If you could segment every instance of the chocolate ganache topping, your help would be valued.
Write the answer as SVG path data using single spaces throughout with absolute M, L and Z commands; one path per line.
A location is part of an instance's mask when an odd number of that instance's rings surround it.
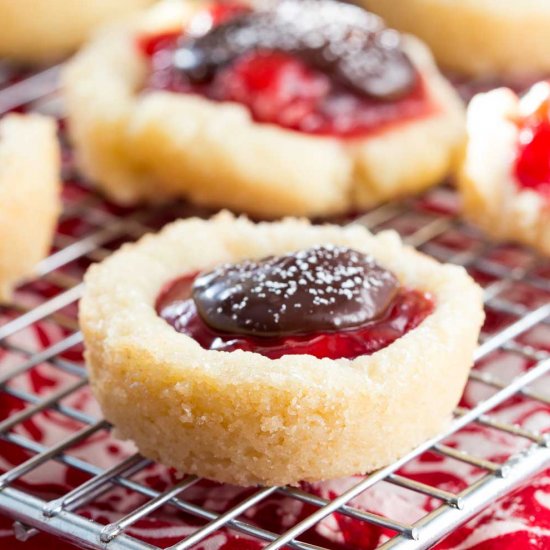
M 393 274 L 376 263 L 372 257 L 348 248 L 325 245 L 298 252 L 257 261 L 248 260 L 237 264 L 224 264 L 210 272 L 198 276 L 193 284 L 192 295 L 199 315 L 206 324 L 216 330 L 230 333 L 266 337 L 278 337 L 295 334 L 344 330 L 364 324 L 381 316 L 391 303 L 399 287 L 399 283 Z
M 260 50 L 282 51 L 296 56 L 312 67 L 330 76 L 332 80 L 358 94 L 377 100 L 392 101 L 405 96 L 413 90 L 417 80 L 417 73 L 412 63 L 401 47 L 400 37 L 397 31 L 386 28 L 380 18 L 358 7 L 333 0 L 281 0 L 269 3 L 267 7 L 238 15 L 226 22 L 212 28 L 203 34 L 195 34 L 192 27 L 174 54 L 174 65 L 196 84 L 209 82 L 218 70 L 249 51 Z

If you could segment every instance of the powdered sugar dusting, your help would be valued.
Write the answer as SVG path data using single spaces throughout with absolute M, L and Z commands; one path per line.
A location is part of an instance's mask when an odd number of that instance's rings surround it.
M 290 264 L 282 263 L 273 265 L 273 275 L 280 280 L 275 281 L 267 279 L 266 274 L 261 272 L 255 277 L 257 284 L 250 291 L 260 297 L 265 297 L 269 294 L 287 299 L 295 295 L 299 287 L 307 287 L 307 293 L 313 296 L 313 304 L 318 305 L 336 304 L 338 297 L 344 297 L 349 300 L 356 300 L 361 303 L 365 303 L 364 289 L 379 286 L 392 277 L 390 273 L 374 271 L 365 275 L 365 265 L 375 265 L 372 257 L 363 255 L 351 250 L 339 248 L 332 245 L 325 245 L 312 248 L 295 254 L 295 263 Z M 336 263 L 346 251 L 348 263 L 342 264 Z M 244 263 L 241 268 L 242 273 L 246 268 Z M 296 302 L 294 306 L 301 306 L 300 302 Z M 238 309 L 239 304 L 235 304 L 234 309 Z M 331 265 L 331 270 L 327 269 L 327 265 Z M 248 299 L 245 295 L 244 300 Z

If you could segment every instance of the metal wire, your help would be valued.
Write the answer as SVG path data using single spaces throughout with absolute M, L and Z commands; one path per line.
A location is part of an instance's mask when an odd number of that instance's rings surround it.
M 380 207 L 356 220 L 375 231 L 389 227 L 401 228 L 407 219 L 423 219 L 412 231 L 404 231 L 405 240 L 444 261 L 456 263 L 494 279 L 485 286 L 486 307 L 511 317 L 511 322 L 501 330 L 483 336 L 475 357 L 478 362 L 496 352 L 509 352 L 531 361 L 532 367 L 511 381 L 473 369 L 469 383 L 483 385 L 494 393 L 471 409 L 457 408 L 454 419 L 446 431 L 423 444 L 394 463 L 367 476 L 336 498 L 326 499 L 297 488 L 283 487 L 259 488 L 234 507 L 219 514 L 186 500 L 186 491 L 200 480 L 191 475 L 161 492 L 132 477 L 151 465 L 150 461 L 134 454 L 106 470 L 66 453 L 71 447 L 93 434 L 111 429 L 104 420 L 92 417 L 60 402 L 88 384 L 83 368 L 61 356 L 82 343 L 74 318 L 64 310 L 74 306 L 82 294 L 81 276 L 65 270 L 77 262 L 89 263 L 103 258 L 123 240 L 132 240 L 157 227 L 157 218 L 170 219 L 190 212 L 186 206 L 139 210 L 120 216 L 105 210 L 102 200 L 77 181 L 82 197 L 67 204 L 61 220 L 83 219 L 89 227 L 78 239 L 61 233 L 55 237 L 56 250 L 38 266 L 37 277 L 28 283 L 45 282 L 60 290 L 31 308 L 19 300 L 4 310 L 10 319 L 0 327 L 0 348 L 24 357 L 21 363 L 0 376 L 0 391 L 29 404 L 26 408 L 0 421 L 0 438 L 32 454 L 30 458 L 0 476 L 0 511 L 16 519 L 15 532 L 20 540 L 27 540 L 42 529 L 78 544 L 96 548 L 153 550 L 157 548 L 126 533 L 138 520 L 152 516 L 165 505 L 207 522 L 193 533 L 169 548 L 176 550 L 190 549 L 221 529 L 231 529 L 266 543 L 269 550 L 287 547 L 312 550 L 320 547 L 298 540 L 301 535 L 330 514 L 338 513 L 368 524 L 384 527 L 395 534 L 381 548 L 416 549 L 427 548 L 501 496 L 550 464 L 550 440 L 547 435 L 506 423 L 491 416 L 495 408 L 515 396 L 550 404 L 550 396 L 529 386 L 550 372 L 550 353 L 521 342 L 519 338 L 536 327 L 550 327 L 550 301 L 531 308 L 505 295 L 517 282 L 550 293 L 550 280 L 540 269 L 544 261 L 531 252 L 521 251 L 527 261 L 511 268 L 490 257 L 498 249 L 453 216 L 425 208 L 426 197 Z M 432 498 L 440 504 L 412 525 L 356 508 L 353 499 L 382 481 Z M 479 468 L 484 474 L 475 483 L 456 494 L 405 477 L 396 471 L 427 450 Z M 0 114 L 14 108 L 53 110 L 60 106 L 56 93 L 58 66 L 10 85 L 10 70 L 0 66 Z M 528 442 L 526 450 L 497 463 L 444 444 L 448 436 L 474 423 Z M 15 481 L 49 461 L 57 461 L 92 477 L 66 494 L 47 503 L 17 485 Z M 281 535 L 245 520 L 247 511 L 276 494 L 310 505 L 316 510 Z M 118 485 L 148 499 L 118 521 L 105 525 L 81 517 L 76 510 Z M 49 448 L 11 430 L 46 409 L 52 410 L 83 425 L 67 438 Z M 44 398 L 10 386 L 10 381 L 44 362 L 78 379 Z M 67 336 L 41 352 L 26 350 L 13 337 L 23 330 L 43 321 L 71 330 Z M 440 239 L 453 233 L 473 241 L 466 249 L 453 249 Z

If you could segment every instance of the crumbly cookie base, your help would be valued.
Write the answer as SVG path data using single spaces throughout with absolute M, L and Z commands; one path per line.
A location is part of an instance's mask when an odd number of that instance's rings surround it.
M 257 224 L 223 213 L 208 221 L 193 219 L 177 222 L 120 250 L 101 264 L 91 267 L 86 277 L 86 289 L 79 311 L 87 351 L 86 356 L 93 389 L 107 419 L 115 425 L 120 436 L 134 440 L 142 454 L 181 471 L 239 485 L 274 485 L 326 479 L 371 471 L 393 461 L 424 440 L 438 433 L 447 423 L 466 382 L 483 316 L 481 291 L 461 267 L 440 264 L 402 244 L 395 232 L 386 232 L 374 237 L 364 227 L 311 226 L 307 221 L 288 219 L 281 222 Z M 322 243 L 343 245 L 373 254 L 378 262 L 395 272 L 404 285 L 433 293 L 437 309 L 415 329 L 377 353 L 352 360 L 318 359 L 308 355 L 288 355 L 274 361 L 253 352 L 221 352 L 202 349 L 193 339 L 177 332 L 156 314 L 154 304 L 161 287 L 173 278 L 224 262 L 284 253 Z

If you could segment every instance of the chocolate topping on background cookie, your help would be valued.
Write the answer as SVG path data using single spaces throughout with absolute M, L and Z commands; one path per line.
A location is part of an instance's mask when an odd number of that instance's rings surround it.
M 333 81 L 360 95 L 383 101 L 396 100 L 409 94 L 417 82 L 417 71 L 401 47 L 400 35 L 396 31 L 386 28 L 380 18 L 358 7 L 333 0 L 283 0 L 271 3 L 265 8 L 241 14 L 197 36 L 192 33 L 184 39 L 174 55 L 174 65 L 196 84 L 210 81 L 218 70 L 245 53 L 255 50 L 281 51 L 289 53 L 301 59 L 310 66 L 330 76 Z
M 343 247 L 325 245 L 298 252 L 256 261 L 247 260 L 237 264 L 224 264 L 210 272 L 198 276 L 193 284 L 192 296 L 199 314 L 207 325 L 217 330 L 230 333 L 269 337 L 324 331 L 334 331 L 355 327 L 380 317 L 390 304 L 398 289 L 399 283 L 394 275 L 376 263 L 371 256 Z

